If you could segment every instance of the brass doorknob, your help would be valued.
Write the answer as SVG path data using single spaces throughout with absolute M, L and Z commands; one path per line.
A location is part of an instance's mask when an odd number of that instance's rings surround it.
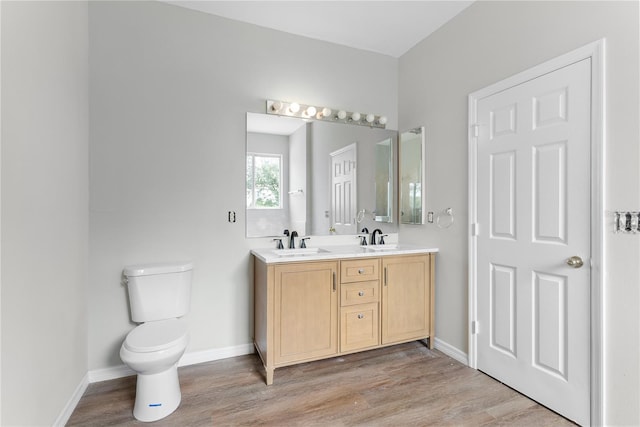
M 572 256 L 566 260 L 566 264 L 574 268 L 579 268 L 583 266 L 584 264 L 582 259 L 578 256 Z

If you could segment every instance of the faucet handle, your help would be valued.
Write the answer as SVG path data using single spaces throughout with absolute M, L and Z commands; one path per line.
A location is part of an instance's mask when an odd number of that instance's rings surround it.
M 277 249 L 284 249 L 283 243 L 281 238 L 275 238 L 272 240 L 277 242 Z
M 306 248 L 306 244 L 305 241 L 310 239 L 310 237 L 304 237 L 300 239 L 300 248 Z
M 355 237 L 360 239 L 360 245 L 365 246 L 367 245 L 367 235 L 364 235 L 360 234 Z
M 384 245 L 385 243 L 384 238 L 389 236 L 387 235 L 389 234 L 384 234 L 380 236 L 379 243 L 380 245 Z

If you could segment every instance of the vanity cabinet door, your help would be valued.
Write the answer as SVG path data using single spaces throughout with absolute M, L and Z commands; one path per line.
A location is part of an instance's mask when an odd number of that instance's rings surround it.
M 338 262 L 310 262 L 277 265 L 275 269 L 274 334 L 274 359 L 275 365 L 330 356 L 338 354 L 338 297 L 337 280 Z
M 387 344 L 425 338 L 430 337 L 430 347 L 434 338 L 430 336 L 431 316 L 431 271 L 430 254 L 425 255 L 391 256 L 382 258 L 382 345 Z

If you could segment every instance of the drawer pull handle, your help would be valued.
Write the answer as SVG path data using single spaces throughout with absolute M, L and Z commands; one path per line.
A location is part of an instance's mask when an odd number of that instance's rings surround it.
M 364 317 L 364 315 L 362 314 L 358 314 L 357 317 L 359 319 L 363 319 Z
M 336 279 L 336 274 L 337 273 L 333 272 L 333 291 L 335 292 L 337 290 Z
M 364 272 L 364 269 L 360 268 L 362 269 L 358 269 L 358 274 L 364 274 L 365 270 Z
M 364 292 L 363 291 L 359 291 L 358 294 L 360 297 L 364 296 Z

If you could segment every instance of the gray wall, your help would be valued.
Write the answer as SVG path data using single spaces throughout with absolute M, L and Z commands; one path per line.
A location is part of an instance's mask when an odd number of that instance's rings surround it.
M 427 210 L 439 211 L 452 206 L 456 215 L 456 223 L 450 229 L 440 230 L 434 226 L 417 227 L 401 226 L 400 241 L 428 242 L 441 248 L 437 263 L 436 336 L 463 351 L 467 352 L 467 232 L 467 104 L 468 94 L 545 61 L 604 37 L 607 37 L 607 102 L 606 200 L 607 226 L 605 249 L 607 268 L 605 279 L 606 366 L 605 370 L 606 422 L 612 425 L 640 425 L 640 336 L 639 293 L 640 273 L 640 245 L 638 236 L 612 234 L 611 210 L 637 210 L 640 206 L 640 174 L 638 166 L 640 160 L 639 99 L 639 2 L 489 2 L 477 2 L 400 58 L 399 71 L 399 113 L 401 130 L 425 124 L 428 148 L 427 183 Z
M 190 259 L 195 263 L 191 313 L 187 317 L 192 335 L 187 352 L 233 347 L 252 343 L 252 286 L 249 250 L 253 246 L 273 243 L 245 237 L 245 112 L 264 112 L 266 99 L 283 99 L 388 115 L 390 129 L 397 126 L 397 59 L 298 37 L 157 2 L 89 2 L 90 57 L 90 150 L 91 156 L 90 197 L 89 368 L 93 370 L 121 365 L 117 350 L 131 327 L 125 289 L 119 282 L 123 266 L 141 262 Z M 228 210 L 237 211 L 238 223 L 227 223 Z
M 50 2 L 2 2 L 2 66 L 1 70 L 2 108 L 1 192 L 2 196 L 1 228 L 2 232 L 1 280 L 2 284 L 2 415 L 0 425 L 52 425 L 87 373 L 88 342 L 87 337 L 88 215 L 88 10 L 85 2 L 54 3 Z

